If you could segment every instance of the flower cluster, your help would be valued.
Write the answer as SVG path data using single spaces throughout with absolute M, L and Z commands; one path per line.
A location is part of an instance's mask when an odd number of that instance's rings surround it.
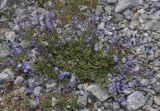
M 122 91 L 127 88 L 128 88 L 128 82 L 124 80 L 127 78 L 123 75 L 125 74 L 120 74 L 119 76 L 115 77 L 112 78 L 111 83 L 109 86 L 109 92 L 111 93 L 117 91 Z
M 54 70 L 56 73 L 59 73 L 58 76 L 60 80 L 62 80 L 66 77 L 70 77 L 70 87 L 73 88 L 74 88 L 75 84 L 76 77 L 72 74 L 69 74 L 71 73 L 64 71 L 62 71 L 57 67 L 55 65 Z

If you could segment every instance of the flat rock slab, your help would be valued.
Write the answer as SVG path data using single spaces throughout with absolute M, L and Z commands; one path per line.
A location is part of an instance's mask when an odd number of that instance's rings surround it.
M 109 96 L 106 91 L 102 90 L 98 85 L 92 84 L 94 85 L 91 85 L 87 87 L 87 91 L 91 93 L 98 99 L 101 101 L 104 101 L 108 99 L 109 97 Z

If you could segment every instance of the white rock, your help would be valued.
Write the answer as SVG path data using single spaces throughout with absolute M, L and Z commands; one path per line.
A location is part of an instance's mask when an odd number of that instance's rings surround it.
M 92 85 L 91 85 L 87 87 L 87 91 L 91 93 L 97 98 L 101 101 L 104 101 L 109 98 L 109 96 L 106 91 L 103 91 L 98 85 L 94 84 Z
M 139 9 L 141 10 L 136 11 L 141 14 L 145 13 L 145 10 L 143 9 Z
M 52 107 L 53 107 L 57 104 L 58 100 L 54 97 L 52 97 Z
M 143 106 L 145 103 L 147 99 L 144 95 L 143 97 L 143 94 L 138 91 L 135 92 L 128 96 L 127 101 L 127 108 L 130 110 L 136 110 Z

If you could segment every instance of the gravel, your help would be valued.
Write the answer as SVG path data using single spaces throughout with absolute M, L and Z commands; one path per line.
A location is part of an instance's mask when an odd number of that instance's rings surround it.
M 64 93 L 73 92 L 77 98 L 77 103 L 80 107 L 73 110 L 78 111 L 88 111 L 92 110 L 101 111 L 124 111 L 128 110 L 143 111 L 160 111 L 160 96 L 159 98 L 160 90 L 160 59 L 159 61 L 160 53 L 159 46 L 160 48 L 160 10 L 159 12 L 160 4 L 160 0 L 101 0 L 94 9 L 89 9 L 92 7 L 85 5 L 77 6 L 80 13 L 84 14 L 84 18 L 74 16 L 72 21 L 63 27 L 59 14 L 63 13 L 63 9 L 57 12 L 51 7 L 56 4 L 52 1 L 44 3 L 42 7 L 33 0 L 0 0 L 0 11 L 4 12 L 9 9 L 14 8 L 16 13 L 13 13 L 14 20 L 9 21 L 8 16 L 9 12 L 0 16 L 0 63 L 0 97 L 0 107 L 2 106 L 6 96 L 10 95 L 17 89 L 26 89 L 31 92 L 27 96 L 29 104 L 28 108 L 33 109 L 40 107 L 40 97 L 48 93 Z M 34 38 L 45 35 L 36 32 L 32 38 L 33 40 L 25 41 L 23 34 L 19 36 L 20 27 L 23 30 L 27 29 L 27 25 L 33 28 L 37 26 L 45 32 L 47 28 L 47 24 L 46 20 L 48 11 L 54 11 L 52 21 L 54 29 L 64 39 L 64 43 L 71 38 L 76 37 L 78 38 L 82 36 L 91 38 L 88 41 L 92 40 L 92 35 L 97 35 L 91 31 L 91 34 L 84 34 L 85 30 L 89 28 L 98 30 L 98 35 L 99 43 L 94 44 L 93 48 L 97 51 L 101 49 L 103 45 L 107 47 L 106 50 L 111 47 L 107 44 L 113 44 L 112 47 L 121 44 L 131 50 L 129 54 L 122 53 L 126 56 L 122 59 L 118 58 L 117 65 L 119 72 L 108 74 L 107 78 L 104 78 L 98 86 L 96 83 L 81 83 L 76 76 L 77 87 L 70 88 L 65 84 L 61 84 L 59 80 L 44 76 L 44 73 L 40 76 L 36 74 L 31 76 L 26 76 L 24 72 L 17 74 L 15 70 L 16 66 L 10 66 L 10 63 L 3 63 L 3 61 L 7 61 L 11 59 L 15 59 L 15 57 L 11 57 L 15 49 L 20 51 L 27 48 L 27 54 L 29 51 L 30 58 L 24 57 L 20 61 L 16 61 L 18 65 L 21 62 L 26 62 L 33 66 L 36 62 L 39 53 L 36 46 L 30 47 L 30 41 L 35 42 Z M 59 110 L 54 107 L 58 104 L 59 97 L 52 97 L 48 99 L 52 101 L 52 107 L 47 110 L 52 111 Z M 128 71 L 124 78 L 118 77 L 126 70 Z M 49 43 L 44 39 L 42 43 L 47 47 Z M 27 18 L 32 25 L 24 24 Z M 13 96 L 14 100 L 18 100 L 18 96 Z M 62 4 L 65 4 L 66 0 L 61 0 Z M 92 21 L 90 16 L 91 16 L 96 17 Z M 66 106 L 67 111 L 70 108 Z M 110 85 L 113 88 L 110 90 Z M 34 69 L 32 66 L 30 70 Z

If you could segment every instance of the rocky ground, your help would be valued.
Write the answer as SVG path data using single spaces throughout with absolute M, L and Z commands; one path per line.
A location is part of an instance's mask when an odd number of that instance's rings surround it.
M 0 105 L 1 111 L 160 111 L 160 0 L 78 0 L 18 0 L 0 0 Z

